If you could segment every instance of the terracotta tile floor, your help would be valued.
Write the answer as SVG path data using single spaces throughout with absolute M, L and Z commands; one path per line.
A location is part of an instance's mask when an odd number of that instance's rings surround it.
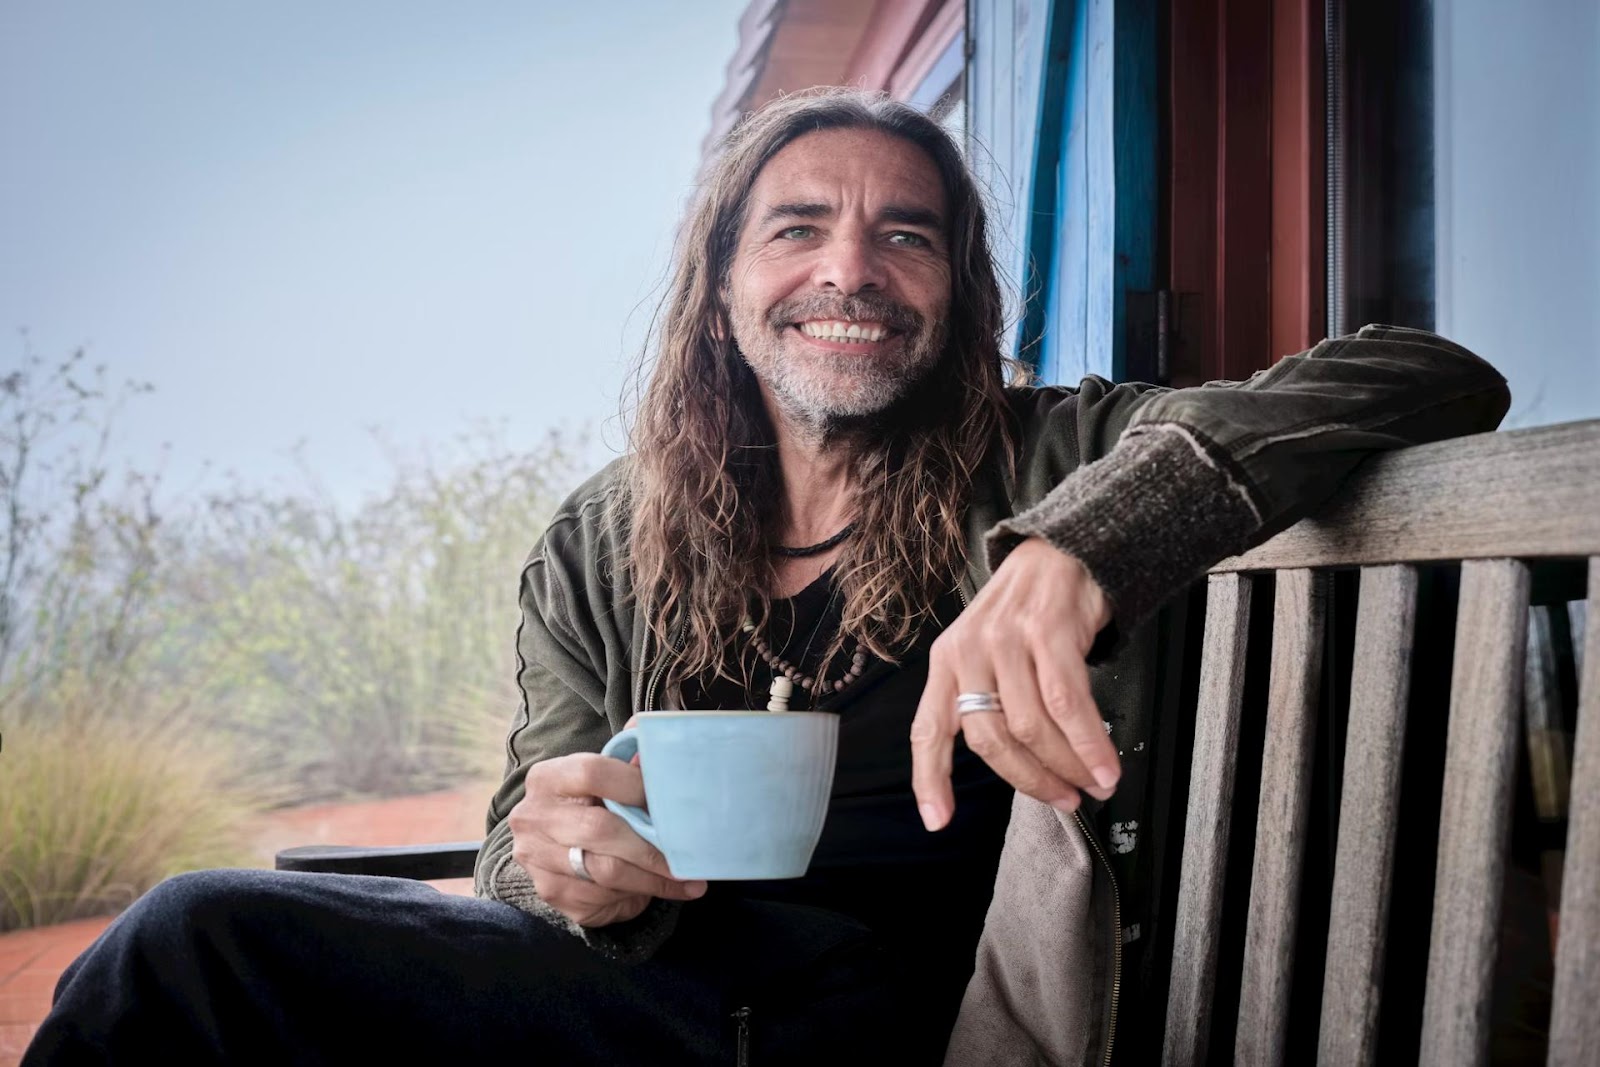
M 277 849 L 306 844 L 347 844 L 402 845 L 481 838 L 491 787 L 480 787 L 381 801 L 308 807 L 274 812 L 260 817 L 251 830 L 253 847 L 260 865 L 268 868 Z M 0 935 L 0 1067 L 14 1067 L 50 1005 L 51 994 L 62 970 L 112 921 L 108 916 Z M 471 894 L 470 878 L 432 882 L 444 892 Z

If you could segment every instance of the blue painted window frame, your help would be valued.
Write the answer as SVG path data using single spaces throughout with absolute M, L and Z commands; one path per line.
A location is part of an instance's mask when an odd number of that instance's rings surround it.
M 1155 0 L 1052 0 L 1043 29 L 1046 39 L 1025 211 L 1018 212 L 1021 232 L 1011 235 L 1024 251 L 1021 306 L 1015 354 L 1033 367 L 1042 382 L 1073 384 L 1089 373 L 1118 381 L 1127 379 L 1127 293 L 1155 289 L 1158 139 L 1156 93 L 1157 13 Z M 1013 0 L 974 0 L 974 8 L 1010 4 Z M 969 94 L 986 84 L 969 73 Z M 973 114 L 982 112 L 982 100 L 970 100 Z M 988 85 L 1006 83 L 990 74 Z

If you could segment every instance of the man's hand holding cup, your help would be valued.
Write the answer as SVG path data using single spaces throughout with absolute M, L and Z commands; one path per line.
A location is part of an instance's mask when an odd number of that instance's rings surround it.
M 663 854 L 602 805 L 603 798 L 638 807 L 645 803 L 643 780 L 638 765 L 592 753 L 576 753 L 535 763 L 525 778 L 525 795 L 510 813 L 514 859 L 530 874 L 540 898 L 581 926 L 599 927 L 635 918 L 654 897 L 681 901 L 699 898 L 706 890 L 706 881 L 674 879 Z

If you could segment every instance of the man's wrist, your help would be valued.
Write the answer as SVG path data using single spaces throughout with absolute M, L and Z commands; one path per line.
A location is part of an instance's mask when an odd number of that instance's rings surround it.
M 990 568 L 995 568 L 1024 540 L 1037 536 L 1076 559 L 1093 579 L 1105 602 L 1099 649 L 1108 630 L 1127 634 L 1217 560 L 1241 549 L 1260 528 L 1257 511 L 1217 459 L 1205 455 L 1200 444 L 1175 426 L 1170 433 L 1159 427 L 1125 438 L 1103 459 L 1076 470 L 1037 505 L 999 523 L 987 537 Z

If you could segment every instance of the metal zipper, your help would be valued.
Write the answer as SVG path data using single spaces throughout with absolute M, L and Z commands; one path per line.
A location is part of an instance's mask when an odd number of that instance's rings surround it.
M 654 711 L 653 703 L 656 687 L 666 667 L 667 659 L 663 658 L 653 670 L 644 695 L 642 711 Z M 680 650 L 680 644 L 685 624 L 680 621 L 669 641 L 672 651 L 676 652 Z
M 1103 1067 L 1110 1067 L 1116 1030 L 1120 991 L 1122 952 L 1122 931 L 1119 888 L 1108 859 L 1079 810 L 1074 815 L 1083 834 L 1104 868 L 1110 881 L 1113 899 L 1113 917 L 1112 932 L 1113 962 L 1109 1017 L 1102 1061 Z
M 749 1067 L 749 1045 L 750 1035 L 749 1022 L 751 1010 L 748 1006 L 740 1008 L 733 1013 L 733 1018 L 737 1021 L 736 1044 L 736 1067 Z

